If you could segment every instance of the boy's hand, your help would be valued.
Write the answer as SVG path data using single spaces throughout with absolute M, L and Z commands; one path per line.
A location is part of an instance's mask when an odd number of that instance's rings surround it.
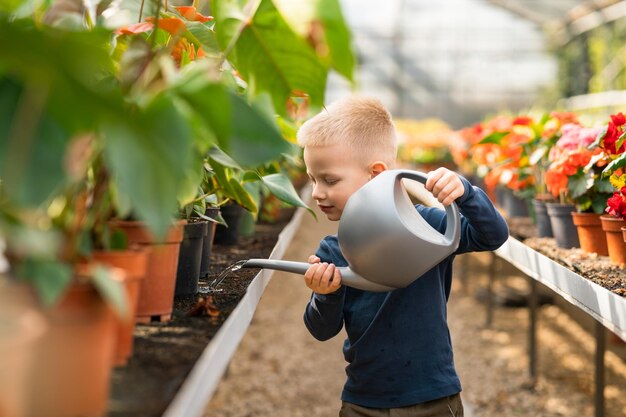
M 320 259 L 317 256 L 311 255 L 308 260 L 311 265 L 305 274 L 304 277 L 305 284 L 314 292 L 320 294 L 328 294 L 337 291 L 341 286 L 341 278 L 339 270 L 335 266 L 334 264 L 320 263 Z
M 449 205 L 464 194 L 465 188 L 459 176 L 454 172 L 442 167 L 428 173 L 427 176 L 428 178 L 425 184 L 425 188 L 433 194 L 437 199 L 441 203 L 445 206 Z

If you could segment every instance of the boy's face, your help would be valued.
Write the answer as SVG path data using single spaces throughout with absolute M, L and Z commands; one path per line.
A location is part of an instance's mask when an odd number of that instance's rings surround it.
M 307 173 L 312 183 L 313 188 L 312 195 L 321 211 L 325 213 L 330 221 L 339 221 L 347 200 L 351 195 L 372 178 L 369 168 L 354 157 L 354 151 L 341 144 L 336 145 L 313 147 L 304 147 L 304 159 L 307 169 Z

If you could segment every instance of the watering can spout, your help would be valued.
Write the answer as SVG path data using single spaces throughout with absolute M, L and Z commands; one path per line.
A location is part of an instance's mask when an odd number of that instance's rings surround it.
M 304 262 L 299 262 L 279 260 L 269 259 L 250 259 L 240 267 L 245 268 L 251 268 L 270 269 L 304 275 L 311 265 Z M 390 291 L 397 288 L 382 285 L 371 282 L 360 276 L 347 267 L 337 267 L 341 274 L 342 284 L 355 288 L 367 291 L 380 292 Z

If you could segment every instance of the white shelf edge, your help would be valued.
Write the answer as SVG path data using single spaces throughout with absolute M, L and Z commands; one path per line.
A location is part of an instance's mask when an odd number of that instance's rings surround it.
M 626 341 L 626 300 L 592 281 L 574 272 L 524 244 L 515 238 L 510 237 L 495 253 L 513 265 L 525 274 L 547 286 L 569 302 L 581 309 L 608 328 L 622 339 Z
M 272 276 L 274 271 L 263 269 L 254 277 L 245 294 L 231 314 L 205 348 L 174 398 L 162 417 L 200 417 L 214 393 L 230 361 L 249 326 L 257 306 L 264 291 Z M 299 207 L 295 212 L 291 220 L 281 232 L 270 256 L 271 259 L 281 259 L 294 236 L 307 209 Z M 310 194 L 308 185 L 302 191 L 302 195 Z

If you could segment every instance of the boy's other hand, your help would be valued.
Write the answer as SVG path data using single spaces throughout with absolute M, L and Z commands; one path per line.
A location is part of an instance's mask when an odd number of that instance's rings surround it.
M 320 294 L 328 294 L 337 291 L 341 286 L 341 278 L 339 270 L 333 265 L 335 264 L 321 263 L 319 258 L 317 256 L 311 255 L 308 260 L 311 265 L 305 274 L 304 277 L 305 284 L 314 292 Z
M 437 199 L 441 203 L 445 206 L 449 205 L 464 194 L 465 188 L 459 176 L 454 172 L 446 168 L 442 167 L 428 173 L 425 188 L 433 194 Z

